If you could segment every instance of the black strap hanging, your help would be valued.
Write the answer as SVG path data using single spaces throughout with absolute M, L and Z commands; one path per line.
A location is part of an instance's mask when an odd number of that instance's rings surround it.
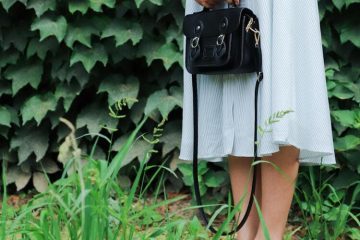
M 199 187 L 198 176 L 198 114 L 198 110 L 197 87 L 197 79 L 196 74 L 192 74 L 193 100 L 193 109 L 194 131 L 194 135 L 193 164 L 193 175 L 195 195 L 197 203 L 200 206 L 199 209 L 202 217 L 208 226 L 209 221 L 203 208 L 201 198 Z M 257 64 L 258 68 L 257 77 L 255 88 L 255 104 L 254 111 L 255 115 L 254 132 L 254 157 L 253 162 L 258 159 L 257 152 L 257 143 L 256 145 L 257 137 L 257 111 L 258 91 L 259 85 L 263 78 L 262 67 L 262 57 L 261 50 L 260 46 L 257 47 L 258 51 L 259 61 Z M 253 195 L 255 198 L 256 174 L 256 165 L 254 165 L 253 172 L 253 177 L 252 184 L 251 193 L 248 205 L 245 214 L 243 218 L 237 227 L 233 230 L 229 232 L 223 232 L 222 235 L 230 235 L 238 231 L 245 223 L 250 213 L 253 202 Z M 218 231 L 214 227 L 210 225 L 209 228 L 215 235 Z

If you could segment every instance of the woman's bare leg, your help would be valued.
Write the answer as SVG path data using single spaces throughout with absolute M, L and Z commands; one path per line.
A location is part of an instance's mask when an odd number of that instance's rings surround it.
M 235 217 L 239 220 L 238 223 L 242 220 L 246 209 L 248 205 L 249 197 L 251 192 L 251 188 L 253 173 L 253 168 L 250 173 L 250 166 L 253 160 L 253 157 L 240 157 L 229 155 L 228 160 L 228 165 L 231 183 L 233 198 L 234 206 L 238 203 L 243 195 L 245 190 L 245 184 L 247 183 L 248 190 L 244 201 L 243 202 L 240 215 L 240 218 L 238 212 Z M 256 209 L 254 202 L 247 220 L 240 230 L 237 233 L 237 240 L 253 240 L 257 232 L 259 221 L 258 215 Z M 261 168 L 258 164 L 256 174 L 257 174 L 255 194 L 257 199 L 260 204 L 261 200 Z
M 280 146 L 280 151 L 277 152 L 270 156 L 265 156 L 261 159 L 269 161 L 277 165 L 282 170 L 283 174 L 279 173 L 271 163 L 261 163 L 262 185 L 261 189 L 262 199 L 261 210 L 266 224 L 269 231 L 271 240 L 282 240 L 285 229 L 290 208 L 295 188 L 296 179 L 298 174 L 299 163 L 298 159 L 299 153 L 299 149 L 291 145 L 292 146 Z M 256 235 L 255 240 L 261 240 L 266 239 L 260 225 Z M 284 176 L 285 173 L 288 177 Z

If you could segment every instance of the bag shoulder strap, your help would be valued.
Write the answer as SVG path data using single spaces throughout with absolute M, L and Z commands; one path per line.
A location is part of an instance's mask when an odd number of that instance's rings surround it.
M 193 90 L 193 100 L 194 104 L 193 108 L 194 112 L 194 138 L 193 161 L 193 175 L 195 195 L 197 203 L 199 206 L 199 210 L 203 219 L 208 226 L 209 221 L 203 209 L 199 187 L 198 176 L 198 159 L 197 155 L 198 151 L 198 117 L 197 90 L 197 86 L 196 82 L 197 82 L 196 74 L 192 74 Z M 243 226 L 249 215 L 253 202 L 253 196 L 255 196 L 256 176 L 256 165 L 254 165 L 253 174 L 251 193 L 249 201 L 244 217 L 235 230 L 227 233 L 225 232 L 221 235 L 230 235 L 238 231 Z M 256 145 L 257 137 L 257 101 L 258 89 L 261 77 L 258 74 L 258 79 L 256 83 L 255 90 L 255 113 L 254 148 L 255 156 L 253 162 L 257 160 L 257 143 Z M 218 233 L 216 229 L 210 225 L 209 228 L 214 233 Z

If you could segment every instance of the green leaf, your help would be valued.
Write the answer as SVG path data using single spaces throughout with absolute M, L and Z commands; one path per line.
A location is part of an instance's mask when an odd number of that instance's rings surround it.
M 44 174 L 40 172 L 34 172 L 33 177 L 33 184 L 35 188 L 38 192 L 45 192 L 47 190 L 48 186 L 48 184 L 47 179 L 46 179 Z
M 72 15 L 73 14 L 77 11 L 78 11 L 82 14 L 85 14 L 87 11 L 89 7 L 89 5 L 88 1 L 84 0 L 70 0 L 69 3 L 69 11 Z
M 110 8 L 114 8 L 116 1 L 114 0 L 89 0 L 90 8 L 94 10 L 96 12 L 102 12 L 102 8 L 101 10 L 102 5 L 104 5 Z
M 100 38 L 104 38 L 114 36 L 116 41 L 116 47 L 120 46 L 127 42 L 129 40 L 133 41 L 132 42 L 134 46 L 135 45 L 141 40 L 143 35 L 143 31 L 141 26 L 139 23 L 122 19 L 123 20 L 112 22 L 109 26 L 105 28 Z
M 0 69 L 7 65 L 8 64 L 15 64 L 17 61 L 19 57 L 19 52 L 14 50 L 9 50 L 5 51 L 0 51 Z
M 75 64 L 75 65 L 69 68 L 66 74 L 66 79 L 69 84 L 71 80 L 74 79 L 79 83 L 81 87 L 85 87 L 84 86 L 89 80 L 89 74 L 81 64 Z
M 178 95 L 179 89 L 177 88 L 176 87 L 174 91 L 173 89 L 174 95 L 170 95 L 166 89 L 159 90 L 150 95 L 147 101 L 147 103 L 145 109 L 145 114 L 147 115 L 151 115 L 149 114 L 157 108 L 160 112 L 163 118 L 167 118 L 168 115 L 175 107 L 177 105 L 181 107 L 182 106 L 182 102 L 179 98 L 179 93 Z
M 23 52 L 28 42 L 29 37 L 33 37 L 36 33 L 29 31 L 30 23 L 29 21 L 23 20 L 21 19 L 20 21 L 16 22 L 17 23 L 11 22 L 15 25 L 13 25 L 8 28 L 1 29 L 0 34 L 0 39 L 2 34 L 3 36 L 2 48 L 5 50 L 10 49 L 13 45 L 18 51 Z
M 91 103 L 87 105 L 85 105 L 79 114 L 76 121 L 77 128 L 82 128 L 80 127 L 86 126 L 89 132 L 92 133 L 99 133 L 103 126 L 109 127 L 111 128 L 115 128 L 118 120 L 109 116 L 108 111 L 108 106 L 105 104 L 97 100 L 96 100 Z
M 64 38 L 67 30 L 67 22 L 64 16 L 53 17 L 47 16 L 43 16 L 40 18 L 35 19 L 33 23 L 31 25 L 31 29 L 32 31 L 39 30 L 40 32 L 40 41 L 41 41 L 50 36 L 55 36 L 60 43 Z
M 34 9 L 37 16 L 38 17 L 39 17 L 48 10 L 50 10 L 54 11 L 56 8 L 56 0 L 45 0 L 47 1 L 41 0 L 29 0 L 27 7 L 28 9 L 32 8 Z
M 36 157 L 36 161 L 40 160 L 44 157 L 49 145 L 48 129 L 43 126 L 37 127 L 32 124 L 20 128 L 16 133 L 15 131 L 15 136 L 11 139 L 10 146 L 10 150 L 17 148 L 17 152 L 19 160 L 19 164 L 23 162 L 33 153 L 34 153 Z
M 111 105 L 124 98 L 132 98 L 136 99 L 138 95 L 139 89 L 139 81 L 136 77 L 130 76 L 128 78 L 124 78 L 124 76 L 116 74 L 117 75 L 111 75 L 107 77 L 102 81 L 100 85 L 97 93 L 104 92 L 108 93 L 108 104 Z M 130 102 L 128 105 L 130 109 L 134 103 L 135 102 Z
M 342 44 L 347 42 L 348 41 L 349 41 L 355 45 L 356 47 L 360 48 L 360 40 L 358 31 L 356 27 L 357 26 L 359 26 L 360 22 L 360 20 L 358 16 L 358 12 L 354 10 L 350 11 L 348 11 L 346 17 L 340 18 L 338 18 L 340 19 L 333 24 L 340 35 L 340 40 Z
M 5 125 L 3 126 L 11 127 L 11 113 L 8 109 L 8 108 L 4 106 L 0 106 L 0 125 Z
M 156 5 L 161 6 L 162 6 L 163 2 L 163 0 L 149 0 L 150 2 Z
M 63 104 L 65 111 L 68 111 L 72 103 L 76 97 L 77 96 L 78 96 L 81 90 L 80 86 L 72 82 L 73 83 L 67 84 L 59 84 L 56 86 L 55 97 L 55 98 L 59 100 L 62 98 L 63 100 Z
M 20 2 L 24 4 L 25 6 L 27 2 L 27 0 L 1 0 L 0 2 L 6 11 L 8 11 L 10 7 L 16 3 L 16 2 Z
M 353 110 L 339 110 L 331 111 L 331 115 L 343 126 L 347 127 L 358 128 L 360 129 L 360 109 L 355 109 Z
M 56 42 L 55 38 L 48 38 L 44 40 L 41 43 L 38 39 L 34 38 L 33 38 L 28 45 L 26 54 L 28 58 L 36 54 L 41 60 L 44 60 L 48 51 L 50 51 L 54 54 L 58 47 L 58 43 Z
M 343 188 L 344 189 L 348 188 L 349 186 L 353 184 L 357 181 L 359 181 L 359 175 L 357 174 L 353 171 L 347 168 L 345 168 L 340 171 L 338 176 L 333 180 L 333 184 L 334 188 L 338 190 Z
M 65 38 L 65 42 L 68 47 L 73 48 L 73 44 L 77 41 L 90 48 L 91 48 L 91 37 L 93 34 L 98 36 L 99 32 L 89 21 L 83 21 L 78 23 L 77 24 L 69 25 L 67 33 Z
M 11 85 L 9 81 L 0 81 L 0 98 L 3 95 L 7 94 L 10 95 L 12 94 L 11 87 Z
M 142 139 L 139 139 L 134 142 L 127 155 L 126 155 L 124 159 L 121 163 L 121 167 L 122 167 L 130 163 L 133 159 L 137 157 L 140 161 L 141 160 L 145 157 L 145 153 L 152 148 L 152 145 L 146 141 Z M 126 134 L 125 134 L 116 140 L 112 146 L 112 151 L 118 151 L 126 142 L 130 135 L 130 133 Z
M 134 0 L 137 8 L 140 8 L 140 5 L 146 0 Z
M 333 4 L 335 5 L 338 10 L 342 10 L 341 9 L 344 5 L 345 4 L 344 0 L 332 0 Z
M 25 103 L 21 108 L 21 112 L 23 121 L 23 123 L 25 123 L 33 118 L 36 120 L 38 126 L 42 120 L 46 115 L 49 111 L 53 111 L 56 109 L 57 101 L 53 93 L 49 92 L 48 92 L 43 95 L 36 95 L 28 99 Z
M 351 4 L 356 3 L 360 3 L 360 1 L 358 0 L 345 0 L 346 4 L 346 7 L 349 7 Z
M 44 159 L 36 163 L 35 168 L 37 171 L 41 172 L 46 171 L 44 172 L 52 174 L 59 171 L 60 171 L 60 169 L 57 164 L 53 160 L 44 158 L 46 159 Z
M 166 124 L 164 128 L 163 133 L 164 134 L 160 137 L 160 141 L 164 143 L 163 148 L 162 154 L 164 156 L 174 149 L 179 148 L 180 150 L 181 132 L 181 122 L 179 121 L 173 121 Z
M 148 65 L 151 65 L 152 61 L 156 59 L 158 59 L 162 60 L 167 71 L 174 63 L 178 62 L 181 67 L 183 64 L 183 55 L 177 50 L 175 45 L 171 42 L 167 43 L 162 43 L 157 41 L 145 39 L 143 40 L 142 40 L 139 47 L 138 54 L 139 57 L 144 56 L 146 56 L 146 60 Z
M 354 93 L 349 89 L 342 85 L 338 84 L 337 86 L 330 91 L 331 94 L 336 97 L 340 99 L 349 99 L 354 97 Z
M 12 90 L 13 96 L 22 88 L 26 85 L 29 84 L 36 90 L 41 80 L 43 69 L 41 62 L 37 61 L 33 61 L 35 62 L 22 62 L 18 64 L 9 66 L 4 73 L 5 78 L 12 80 Z
M 209 171 L 205 174 L 204 179 L 205 177 L 205 185 L 208 187 L 218 187 L 222 185 L 225 182 L 228 175 L 225 171 L 219 171 L 215 172 L 211 171 Z
M 358 147 L 359 144 L 360 146 L 360 137 L 352 135 L 349 134 L 341 138 L 337 138 L 334 143 L 336 151 L 346 151 L 354 149 Z
M 81 62 L 85 68 L 87 72 L 90 72 L 92 68 L 93 68 L 97 61 L 101 62 L 104 66 L 107 64 L 108 58 L 107 54 L 103 45 L 102 45 L 98 43 L 93 45 L 95 46 L 91 49 L 81 46 L 75 46 L 74 50 L 70 59 L 70 66 L 74 65 L 77 62 Z

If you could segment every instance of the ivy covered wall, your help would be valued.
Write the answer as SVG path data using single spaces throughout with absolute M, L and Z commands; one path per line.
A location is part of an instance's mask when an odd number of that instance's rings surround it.
M 105 159 L 114 153 L 135 126 L 144 112 L 150 115 L 152 120 L 147 123 L 145 129 L 149 130 L 164 118 L 168 118 L 159 145 L 159 159 L 172 154 L 173 163 L 178 157 L 181 134 L 182 80 L 182 24 L 185 0 L 0 0 L 0 160 L 8 162 L 9 183 L 15 183 L 18 191 L 32 182 L 39 191 L 45 180 L 40 163 L 49 175 L 62 170 L 58 157 L 60 148 L 70 130 L 59 118 L 64 117 L 76 127 L 76 137 L 83 154 L 93 151 L 95 157 Z M 360 102 L 359 61 L 360 53 L 359 20 L 360 0 L 319 0 L 327 81 L 337 157 L 342 169 L 335 181 L 336 186 L 343 187 L 359 178 L 360 172 Z M 116 103 L 124 98 L 137 99 L 120 112 L 127 117 L 117 119 L 109 114 L 109 106 L 115 109 Z M 141 154 L 147 143 L 141 139 L 127 160 L 129 162 Z M 96 149 L 92 149 L 97 139 Z

